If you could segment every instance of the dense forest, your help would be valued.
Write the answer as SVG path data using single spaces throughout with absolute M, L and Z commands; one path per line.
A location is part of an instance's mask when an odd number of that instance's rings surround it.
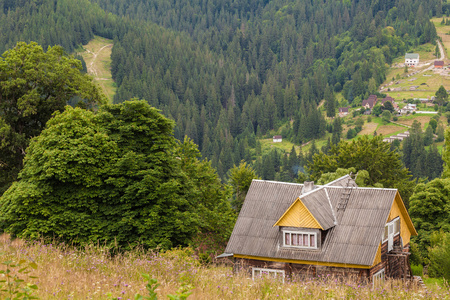
M 429 20 L 430 16 L 443 14 L 441 1 L 309 1 L 299 0 L 294 2 L 281 0 L 256 2 L 210 1 L 178 1 L 168 2 L 129 0 L 32 1 L 28 0 L 13 1 L 3 0 L 0 4 L 3 9 L 0 16 L 0 50 L 10 49 L 18 41 L 34 41 L 44 46 L 58 44 L 70 53 L 96 35 L 114 39 L 112 58 L 112 75 L 118 87 L 114 102 L 119 103 L 134 97 L 146 100 L 176 122 L 175 137 L 181 140 L 186 134 L 198 145 L 203 156 L 209 158 L 222 179 L 228 170 L 243 159 L 250 162 L 259 156 L 257 137 L 277 132 L 297 144 L 324 136 L 327 129 L 331 132 L 324 115 L 317 109 L 323 102 L 328 116 L 334 116 L 337 106 L 334 94 L 340 91 L 350 103 L 356 105 L 385 80 L 386 64 L 412 47 L 425 42 L 435 42 L 436 30 Z M 279 173 L 284 154 L 273 152 L 255 163 L 264 179 L 273 179 L 274 174 Z M 295 178 L 304 161 L 300 161 L 283 176 L 284 180 Z
M 400 148 L 398 141 L 388 145 L 379 137 L 342 141 L 343 121 L 335 117 L 337 108 L 336 94 L 340 93 L 349 105 L 357 106 L 385 80 L 388 66 L 394 59 L 420 44 L 435 42 L 437 35 L 429 17 L 450 13 L 450 6 L 440 0 L 369 0 L 223 1 L 63 0 L 0 0 L 0 51 L 6 51 L 0 61 L 0 142 L 0 191 L 3 211 L 0 226 L 19 237 L 36 238 L 41 234 L 63 238 L 74 243 L 114 239 L 124 247 L 138 241 L 149 248 L 192 244 L 196 240 L 204 241 L 211 234 L 222 243 L 226 241 L 252 178 L 288 181 L 314 180 L 321 183 L 343 172 L 364 170 L 363 185 L 399 188 L 420 235 L 412 243 L 414 264 L 429 264 L 434 275 L 439 275 L 440 258 L 450 238 L 448 225 L 450 185 L 449 151 L 442 158 L 433 142 L 433 133 L 439 141 L 444 141 L 444 127 L 433 117 L 424 133 L 416 122 Z M 65 54 L 75 52 L 95 36 L 113 39 L 111 70 L 117 89 L 113 104 L 104 105 L 105 100 L 89 76 L 77 72 L 83 64 Z M 311 142 L 308 153 L 275 149 L 263 153 L 260 138 L 279 134 L 297 145 Z M 331 136 L 325 146 L 318 148 L 314 140 L 327 134 Z M 66 103 L 96 110 L 90 111 L 79 107 L 62 111 Z M 358 118 L 349 132 L 363 125 L 365 120 Z M 163 129 L 154 131 L 158 121 Z M 80 228 L 80 219 L 88 225 Z M 146 100 L 129 102 L 133 98 Z

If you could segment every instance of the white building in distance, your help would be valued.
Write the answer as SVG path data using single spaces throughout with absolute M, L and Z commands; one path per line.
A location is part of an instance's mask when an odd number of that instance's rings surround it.
M 405 65 L 407 65 L 409 67 L 414 67 L 418 65 L 419 61 L 419 54 L 417 53 L 406 53 L 405 56 Z

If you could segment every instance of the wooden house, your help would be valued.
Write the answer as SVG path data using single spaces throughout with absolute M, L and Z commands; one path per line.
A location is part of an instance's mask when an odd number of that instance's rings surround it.
M 392 97 L 388 96 L 387 97 L 381 100 L 381 104 L 383 107 L 386 102 L 391 102 L 392 105 L 395 110 L 398 110 L 398 106 Z
M 340 117 L 344 117 L 344 116 L 348 115 L 349 112 L 349 108 L 347 107 L 343 107 L 339 108 L 339 115 Z
M 315 186 L 313 182 L 299 184 L 257 180 L 253 180 L 225 251 L 220 257 L 234 257 L 236 268 L 246 270 L 253 278 L 266 274 L 270 276 L 278 276 L 283 278 L 288 275 L 313 276 L 332 274 L 338 276 L 353 276 L 365 281 L 378 280 L 387 277 L 406 279 L 412 277 L 409 261 L 409 247 L 410 237 L 417 234 L 397 189 L 358 187 L 351 176 L 347 175 L 324 186 Z
M 362 101 L 362 107 L 366 108 L 364 109 L 369 109 L 371 110 L 375 105 L 378 101 L 378 99 L 376 95 L 371 95 L 368 97 L 369 98 Z

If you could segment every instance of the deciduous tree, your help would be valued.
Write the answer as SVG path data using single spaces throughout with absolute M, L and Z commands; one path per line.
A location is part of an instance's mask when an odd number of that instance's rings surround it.
M 48 123 L 47 128 L 31 143 L 26 156 L 24 167 L 19 176 L 20 180 L 12 185 L 0 199 L 2 229 L 15 235 L 28 238 L 53 237 L 76 244 L 101 241 L 126 247 L 140 244 L 146 247 L 157 247 L 168 248 L 178 245 L 186 245 L 200 232 L 215 232 L 226 236 L 231 230 L 234 215 L 228 202 L 230 192 L 223 187 L 209 162 L 198 160 L 199 154 L 195 145 L 188 139 L 179 146 L 172 135 L 173 123 L 143 101 L 127 101 L 122 104 L 104 106 L 96 113 L 78 108 L 68 108 L 65 112 L 56 114 Z
M 331 149 L 327 155 L 320 153 L 314 155 L 313 162 L 308 164 L 308 169 L 312 180 L 317 180 L 325 173 L 334 172 L 339 168 L 347 169 L 353 167 L 356 171 L 365 170 L 369 173 L 368 185 L 373 186 L 378 183 L 389 188 L 398 188 L 403 198 L 407 200 L 411 194 L 411 189 L 413 184 L 409 179 L 411 176 L 400 160 L 400 155 L 395 151 L 390 150 L 390 146 L 388 142 L 383 142 L 382 136 L 376 136 L 371 139 L 367 136 L 362 136 L 361 138 L 348 142 L 342 141 L 337 145 L 332 145 Z
M 234 194 L 232 202 L 233 208 L 239 213 L 247 193 L 253 179 L 259 179 L 252 167 L 248 165 L 245 161 L 241 161 L 239 166 L 234 165 L 229 171 L 229 178 L 228 183 L 232 186 L 233 190 L 233 194 Z
M 104 102 L 104 97 L 89 76 L 80 72 L 82 66 L 79 60 L 66 56 L 62 48 L 58 46 L 49 47 L 45 53 L 40 46 L 33 42 L 29 44 L 21 42 L 14 48 L 4 53 L 0 60 L 0 191 L 0 195 L 16 179 L 18 173 L 22 167 L 22 161 L 31 138 L 38 135 L 56 110 L 62 111 L 69 100 L 76 97 L 86 106 L 91 106 Z

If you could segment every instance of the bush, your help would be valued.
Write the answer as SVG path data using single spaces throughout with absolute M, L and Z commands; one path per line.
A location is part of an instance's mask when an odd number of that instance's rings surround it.
M 421 265 L 415 265 L 411 264 L 411 269 L 414 277 L 415 276 L 423 276 L 423 266 Z
M 394 116 L 393 119 L 393 121 L 398 121 L 398 117 L 396 116 Z
M 349 129 L 347 132 L 347 139 L 351 139 L 355 137 L 356 137 L 357 133 L 356 133 L 355 129 L 351 128 L 353 129 Z
M 441 231 L 433 233 L 431 237 L 431 246 L 429 249 L 429 260 L 430 258 L 429 268 L 428 268 L 430 276 L 435 277 L 443 277 L 447 280 L 450 280 L 450 233 L 444 233 L 441 229 Z

